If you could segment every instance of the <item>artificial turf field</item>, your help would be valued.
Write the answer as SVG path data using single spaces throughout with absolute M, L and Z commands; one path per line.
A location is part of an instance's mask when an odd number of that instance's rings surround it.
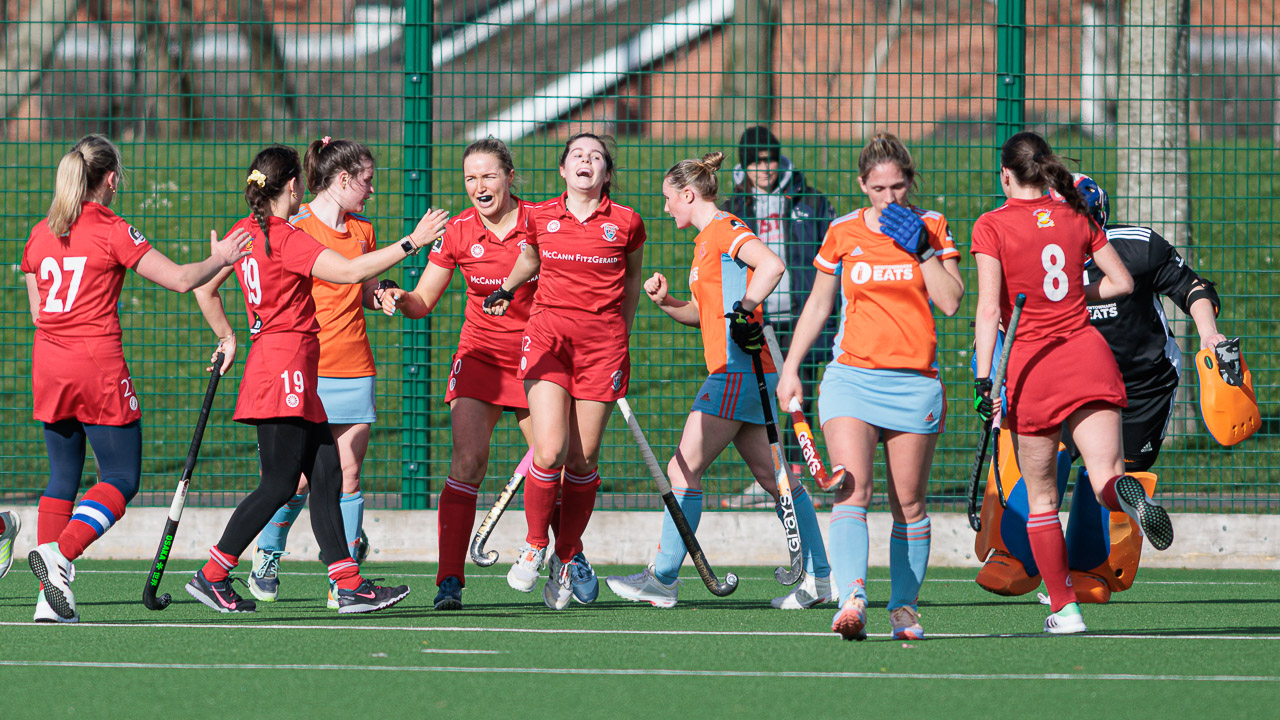
M 868 641 L 849 643 L 828 631 L 834 604 L 806 611 L 773 611 L 767 601 L 783 592 L 767 567 L 734 568 L 743 581 L 729 598 L 713 598 L 691 572 L 685 576 L 679 605 L 669 611 L 622 601 L 603 586 L 604 575 L 634 572 L 635 567 L 596 567 L 602 579 L 599 601 L 557 612 L 543 606 L 539 590 L 525 596 L 507 587 L 502 563 L 469 575 L 462 612 L 433 612 L 434 565 L 367 563 L 364 574 L 408 583 L 414 593 L 397 607 L 372 615 L 340 616 L 324 607 L 325 582 L 317 563 L 282 562 L 281 600 L 252 614 L 220 615 L 195 602 L 181 587 L 198 562 L 171 563 L 162 586 L 175 600 L 165 612 L 147 611 L 140 603 L 145 563 L 89 560 L 78 563 L 75 590 L 82 621 L 78 626 L 32 624 L 34 580 L 20 558 L 0 586 L 0 702 L 4 717 L 341 717 L 354 713 L 391 717 L 771 717 L 1002 717 L 1060 712 L 1111 717 L 1266 716 L 1280 703 L 1280 573 L 1263 571 L 1142 570 L 1136 585 L 1104 606 L 1085 606 L 1089 635 L 1053 638 L 1039 633 L 1047 610 L 1031 596 L 1009 599 L 989 595 L 972 582 L 972 569 L 931 569 L 919 603 L 928 640 L 905 643 L 888 638 L 887 569 L 872 569 Z

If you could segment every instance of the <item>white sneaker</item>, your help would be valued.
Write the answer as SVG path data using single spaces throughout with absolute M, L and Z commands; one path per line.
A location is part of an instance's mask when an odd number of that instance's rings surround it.
M 521 592 L 531 592 L 539 579 L 541 569 L 545 566 L 546 548 L 535 548 L 527 545 L 519 551 L 517 560 L 510 569 L 507 575 L 507 580 L 510 587 Z
M 681 581 L 678 579 L 670 585 L 664 584 L 655 577 L 653 565 L 649 565 L 644 571 L 628 576 L 611 576 L 606 578 L 606 584 L 615 594 L 624 599 L 639 602 L 647 602 L 657 608 L 670 608 L 676 606 L 678 590 Z
M 13 558 L 13 547 L 16 536 L 20 530 L 21 524 L 20 518 L 15 512 L 7 511 L 0 514 L 0 522 L 3 526 L 3 530 L 0 534 L 0 578 L 4 577 L 11 567 Z
M 264 602 L 274 602 L 278 599 L 279 577 L 279 559 L 288 553 L 284 551 L 265 551 L 255 546 L 252 569 L 248 579 L 248 586 L 251 593 L 257 600 Z
M 58 615 L 49 604 L 45 597 L 44 591 L 42 589 L 38 594 L 34 616 L 34 621 L 38 623 L 78 623 L 79 619 L 78 611 L 71 619 L 64 618 Z
M 831 586 L 829 578 L 819 578 L 806 574 L 799 584 L 786 596 L 772 599 L 771 604 L 773 608 L 788 610 L 806 609 L 822 603 L 830 602 L 834 599 L 831 592 Z
M 543 589 L 543 596 L 544 602 L 550 609 L 563 610 L 568 606 L 572 597 L 572 573 L 573 563 L 562 563 L 553 552 L 548 565 L 548 576 Z
M 76 610 L 75 599 L 70 587 L 73 576 L 72 563 L 62 555 L 55 541 L 39 546 L 30 552 L 28 558 L 32 572 L 42 583 L 46 599 L 57 615 L 62 618 L 68 620 L 78 617 Z
M 922 640 L 926 638 L 919 620 L 919 613 L 916 609 L 906 606 L 902 606 L 889 611 L 890 612 L 893 640 Z
M 1082 633 L 1087 630 L 1081 613 L 1078 604 L 1073 602 L 1068 604 L 1057 612 L 1049 615 L 1045 622 L 1044 631 L 1053 634 L 1067 634 Z
M 330 580 L 328 582 L 328 593 L 326 603 L 327 609 L 336 610 L 340 610 L 340 604 L 337 595 L 336 581 Z

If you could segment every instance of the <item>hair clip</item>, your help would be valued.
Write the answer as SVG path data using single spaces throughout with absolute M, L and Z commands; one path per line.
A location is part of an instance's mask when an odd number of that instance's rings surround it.
M 324 136 L 322 139 L 322 147 L 327 146 L 331 141 L 331 136 Z
M 261 188 L 265 187 L 267 178 L 259 169 L 254 169 L 246 179 L 246 184 L 255 183 Z

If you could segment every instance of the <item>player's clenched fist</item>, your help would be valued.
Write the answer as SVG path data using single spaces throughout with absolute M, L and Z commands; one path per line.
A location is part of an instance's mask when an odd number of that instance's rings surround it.
M 663 274 L 655 272 L 652 277 L 645 281 L 644 286 L 645 293 L 651 301 L 660 306 L 664 304 L 668 296 L 668 291 L 669 287 L 667 278 Z

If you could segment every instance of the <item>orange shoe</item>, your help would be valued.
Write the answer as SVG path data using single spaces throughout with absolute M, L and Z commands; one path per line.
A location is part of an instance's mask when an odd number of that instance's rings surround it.
M 1037 589 L 1041 583 L 1041 575 L 1028 576 L 1022 562 L 1006 552 L 995 550 L 989 557 L 977 575 L 976 582 L 984 589 L 995 594 L 1005 596 L 1017 596 L 1029 593 Z
M 1104 604 L 1109 601 L 1112 591 L 1104 578 L 1098 575 L 1084 571 L 1070 570 L 1071 584 L 1079 604 Z
M 838 611 L 833 619 L 832 631 L 838 633 L 846 640 L 855 640 L 862 641 L 868 637 L 865 631 L 866 619 L 866 601 L 855 595 L 849 598 Z

